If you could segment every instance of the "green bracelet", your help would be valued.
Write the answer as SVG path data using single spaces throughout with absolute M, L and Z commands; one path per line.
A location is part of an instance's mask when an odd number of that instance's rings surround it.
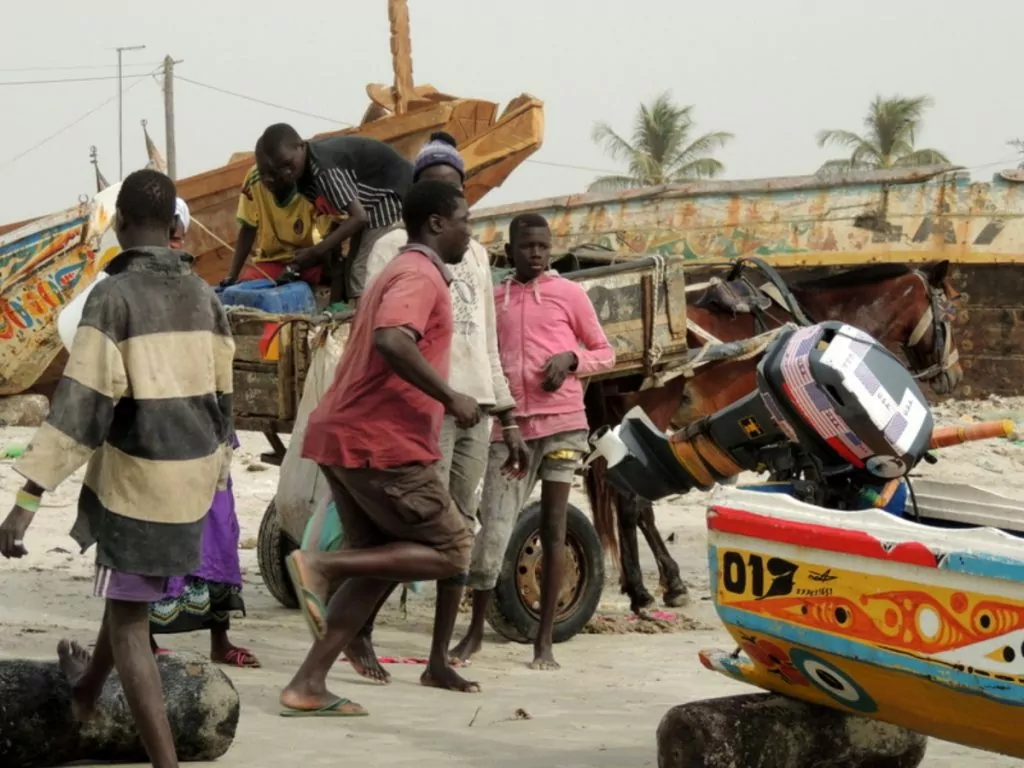
M 41 497 L 34 495 L 23 489 L 19 489 L 16 494 L 15 501 L 15 505 L 29 512 L 36 513 L 40 507 Z

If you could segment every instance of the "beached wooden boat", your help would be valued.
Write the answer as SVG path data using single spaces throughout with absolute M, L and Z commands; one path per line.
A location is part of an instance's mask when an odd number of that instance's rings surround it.
M 1019 538 L 1024 532 L 1024 503 L 970 486 L 919 480 L 915 484 L 919 522 L 881 510 L 835 511 L 805 505 L 773 486 L 723 487 L 715 491 L 707 516 L 712 593 L 717 613 L 740 647 L 736 651 L 712 650 L 700 654 L 705 667 L 770 691 L 898 725 L 945 740 L 1024 759 L 1024 549 Z
M 40 377 L 62 348 L 56 329 L 56 318 L 63 306 L 78 294 L 118 250 L 111 226 L 119 184 L 100 192 L 94 199 L 59 213 L 29 223 L 0 237 L 0 396 L 17 394 L 31 387 Z
M 603 194 L 572 195 L 475 210 L 472 221 L 477 238 L 494 252 L 501 250 L 512 216 L 529 211 L 544 214 L 552 225 L 555 249 L 566 250 L 594 244 L 620 260 L 651 253 L 681 256 L 698 268 L 741 256 L 760 256 L 797 279 L 839 267 L 882 262 L 928 263 L 951 260 L 954 283 L 963 294 L 955 339 L 966 375 L 960 393 L 963 397 L 1024 393 L 1024 175 L 1015 170 L 996 174 L 991 181 L 972 181 L 967 172 L 951 166 L 851 174 L 827 178 L 816 176 L 735 181 L 705 181 Z M 699 268 L 691 283 L 703 279 Z
M 428 86 L 422 87 L 439 100 L 423 100 L 416 109 L 364 123 L 354 128 L 318 135 L 313 138 L 342 135 L 362 135 L 388 142 L 411 160 L 433 132 L 443 129 L 454 136 L 465 159 L 467 172 L 466 194 L 471 206 L 499 184 L 542 145 L 544 125 L 542 101 L 525 94 L 513 99 L 499 117 L 499 104 L 475 99 L 460 99 L 438 93 Z M 191 227 L 186 238 L 186 249 L 196 257 L 196 272 L 210 283 L 217 283 L 227 274 L 238 229 L 236 214 L 239 189 L 253 162 L 251 153 L 238 153 L 228 165 L 177 182 L 178 192 L 189 204 L 195 226 Z M 372 85 L 367 92 L 377 94 Z

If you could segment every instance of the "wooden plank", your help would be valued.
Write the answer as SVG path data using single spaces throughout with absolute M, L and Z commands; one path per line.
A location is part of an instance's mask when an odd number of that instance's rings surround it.
M 237 416 L 255 416 L 276 419 L 280 418 L 277 386 L 278 372 L 277 366 L 273 364 L 258 366 L 241 363 L 234 366 L 234 411 Z
M 234 335 L 235 347 L 234 359 L 236 363 L 243 362 L 257 364 L 263 362 L 260 355 L 259 347 L 261 336 L 245 335 L 238 335 Z
M 294 369 L 294 355 L 292 341 L 294 337 L 294 324 L 284 324 L 279 333 L 279 358 L 277 362 L 278 373 L 277 377 L 278 391 L 278 410 L 279 418 L 289 420 L 294 419 L 297 408 L 297 401 L 294 377 L 292 373 Z

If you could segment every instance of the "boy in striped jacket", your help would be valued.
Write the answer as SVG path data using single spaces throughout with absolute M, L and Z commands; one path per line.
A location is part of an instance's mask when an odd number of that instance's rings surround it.
M 114 225 L 123 251 L 106 266 L 107 278 L 89 294 L 47 419 L 14 469 L 26 480 L 0 530 L 0 554 L 7 558 L 27 555 L 24 538 L 44 492 L 52 491 L 82 466 L 88 463 L 72 535 L 84 550 L 96 544 L 94 595 L 105 600 L 105 612 L 93 654 L 67 639 L 58 644 L 59 660 L 71 686 L 73 714 L 84 722 L 92 717 L 106 677 L 116 667 L 144 747 L 156 768 L 175 768 L 178 764 L 149 636 L 149 604 L 162 598 L 171 577 L 188 575 L 198 567 L 204 520 L 216 489 L 225 487 L 231 454 L 233 343 L 226 314 L 213 290 L 191 271 L 191 258 L 168 247 L 175 218 L 176 187 L 168 177 L 150 169 L 129 174 L 120 188 Z

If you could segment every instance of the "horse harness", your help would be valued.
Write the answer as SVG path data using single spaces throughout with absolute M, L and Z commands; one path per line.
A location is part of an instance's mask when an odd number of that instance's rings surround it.
M 763 335 L 785 323 L 767 314 L 773 303 L 788 313 L 798 324 L 805 326 L 813 324 L 813 320 L 800 304 L 776 269 L 759 257 L 745 257 L 736 260 L 732 269 L 724 280 L 713 278 L 703 293 L 694 303 L 695 307 L 734 315 L 749 314 L 754 318 L 756 335 Z M 942 288 L 934 288 L 920 271 L 915 270 L 911 273 L 922 282 L 930 301 L 929 307 L 923 314 L 902 346 L 907 353 L 923 340 L 930 327 L 933 332 L 933 353 L 937 362 L 920 371 L 911 373 L 915 378 L 927 380 L 947 371 L 958 363 L 959 353 L 953 344 L 952 323 L 955 316 L 955 306 Z M 761 285 L 756 285 L 742 273 L 749 263 L 769 281 Z M 695 325 L 691 330 L 706 343 L 717 340 Z

